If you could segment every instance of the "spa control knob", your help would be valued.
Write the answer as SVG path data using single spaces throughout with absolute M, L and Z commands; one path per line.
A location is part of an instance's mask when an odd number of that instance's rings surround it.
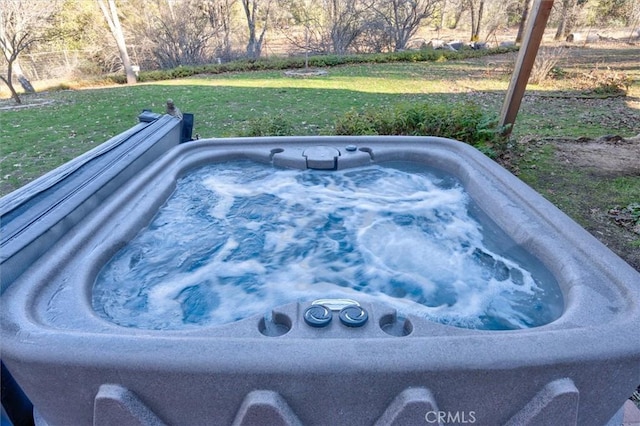
M 332 318 L 332 313 L 330 309 L 322 305 L 315 304 L 311 306 L 305 310 L 304 315 L 304 319 L 307 324 L 313 327 L 317 327 L 318 328 L 327 326 L 331 322 Z
M 361 307 L 352 305 L 344 308 L 340 311 L 339 318 L 343 324 L 349 327 L 360 327 L 364 325 L 368 319 L 368 315 L 366 311 Z

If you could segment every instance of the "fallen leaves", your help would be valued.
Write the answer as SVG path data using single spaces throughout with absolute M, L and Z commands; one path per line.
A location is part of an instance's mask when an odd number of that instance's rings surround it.
M 611 209 L 607 213 L 609 218 L 610 218 L 618 225 L 636 234 L 640 235 L 640 203 L 632 203 L 624 207 L 617 206 Z

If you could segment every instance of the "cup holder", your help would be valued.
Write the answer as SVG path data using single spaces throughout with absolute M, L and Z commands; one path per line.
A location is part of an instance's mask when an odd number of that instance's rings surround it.
M 322 298 L 322 301 L 328 301 L 329 306 L 322 305 L 317 303 L 307 307 L 300 321 L 302 328 L 295 333 L 297 336 L 300 331 L 304 337 L 320 337 L 316 332 L 309 333 L 312 329 L 326 328 L 330 330 L 321 334 L 323 337 L 340 336 L 347 332 L 356 337 L 369 337 L 380 334 L 374 328 L 364 327 L 367 322 L 375 318 L 369 318 L 368 309 L 363 308 L 358 304 L 352 303 L 345 306 L 335 303 L 331 304 L 332 300 Z M 278 337 L 288 334 L 293 327 L 294 322 L 288 310 L 278 309 L 267 313 L 264 317 L 260 318 L 258 324 L 258 329 L 261 334 L 268 337 Z M 410 320 L 394 311 L 388 310 L 379 317 L 377 322 L 381 330 L 389 336 L 398 337 L 408 336 L 413 332 L 414 326 Z M 330 326 L 334 315 L 336 321 L 340 321 L 340 326 Z M 356 329 L 362 329 L 361 333 Z
M 281 313 L 276 313 L 274 312 L 270 315 L 268 314 L 260 320 L 258 327 L 260 332 L 264 335 L 270 337 L 276 337 L 281 336 L 287 334 L 291 330 L 292 326 L 292 322 L 289 316 Z
M 412 333 L 413 329 L 412 323 L 407 319 L 401 316 L 398 316 L 397 313 L 393 313 L 382 316 L 379 323 L 380 327 L 383 331 L 389 335 L 399 337 L 407 336 Z

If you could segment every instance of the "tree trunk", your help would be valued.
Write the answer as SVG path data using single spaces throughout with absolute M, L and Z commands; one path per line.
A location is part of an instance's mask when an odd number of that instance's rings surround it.
M 259 56 L 256 37 L 255 32 L 255 26 L 253 23 L 249 25 L 249 38 L 246 49 L 247 55 L 250 59 L 257 59 Z
M 223 27 L 223 31 L 224 37 L 223 36 L 224 44 L 223 49 L 224 55 L 226 60 L 230 60 L 232 51 L 231 48 L 231 8 L 235 0 L 230 1 L 228 0 L 225 3 L 223 19 L 222 23 Z
M 4 30 L 4 23 L 2 19 L 2 15 L 0 15 L 0 37 L 0 48 L 4 57 L 7 62 L 7 77 L 0 76 L 0 78 L 8 87 L 11 93 L 11 96 L 17 104 L 21 104 L 21 100 L 18 94 L 13 86 L 12 77 L 13 71 L 13 67 L 14 63 L 17 58 L 17 53 L 9 48 L 10 44 Z
M 20 65 L 16 60 L 13 65 L 13 71 L 17 77 L 18 80 L 26 93 L 34 93 L 36 92 L 29 80 L 24 74 Z
M 564 11 L 563 9 L 562 15 L 558 24 L 557 31 L 556 29 L 556 33 L 554 36 L 554 40 L 560 40 L 565 30 L 565 25 L 566 25 L 565 21 L 566 19 L 564 15 Z
M 18 104 L 21 104 L 21 100 L 18 94 L 13 86 L 11 76 L 11 68 L 9 65 L 8 78 L 3 77 L 5 76 L 0 76 L 0 80 L 2 80 L 8 87 L 10 91 L 12 99 Z
M 574 17 L 576 4 L 576 0 L 563 0 L 562 3 L 561 16 L 558 25 L 554 40 L 560 40 L 563 36 L 566 37 L 572 31 L 574 22 Z
M 473 0 L 468 0 L 469 8 L 471 16 L 471 30 L 470 41 L 474 41 L 473 40 L 475 33 L 476 22 L 475 7 Z
M 479 37 L 484 8 L 484 0 L 480 0 L 477 17 L 476 24 L 476 26 L 473 33 L 471 42 L 472 41 L 478 41 Z
M 453 23 L 449 26 L 447 27 L 450 29 L 456 29 L 458 25 L 464 11 L 463 7 L 461 6 L 455 11 L 454 16 L 454 18 Z
M 257 7 L 256 0 L 243 0 L 242 2 L 244 9 L 248 27 L 249 33 L 249 38 L 246 49 L 247 55 L 250 59 L 257 59 L 260 55 L 261 47 L 256 36 L 256 19 Z
M 109 8 L 108 10 L 103 0 L 97 0 L 99 6 L 102 11 L 109 26 L 113 36 L 116 42 L 120 57 L 123 63 L 127 80 L 127 84 L 135 84 L 137 80 L 135 73 L 133 70 L 127 50 L 126 44 L 118 16 L 115 0 L 108 0 Z
M 444 29 L 445 21 L 445 14 L 447 6 L 447 0 L 442 0 L 440 4 L 441 6 L 439 21 L 439 25 L 437 29 L 439 32 L 443 27 Z M 438 37 L 439 39 L 439 34 Z
M 530 9 L 531 1 L 533 0 L 524 0 L 523 9 L 517 35 L 516 36 L 515 43 L 520 43 L 522 40 L 523 33 L 526 21 L 527 21 L 528 15 Z
M 563 32 L 563 37 L 566 41 L 566 39 L 574 30 L 577 18 L 577 6 L 575 3 L 571 9 L 570 9 L 569 13 L 568 18 L 565 23 L 564 34 Z

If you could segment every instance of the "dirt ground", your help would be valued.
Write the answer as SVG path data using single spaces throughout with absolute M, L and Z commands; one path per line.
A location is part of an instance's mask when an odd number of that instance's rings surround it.
M 596 139 L 581 138 L 573 139 L 555 138 L 544 141 L 553 145 L 555 161 L 569 172 L 576 171 L 585 179 L 602 180 L 612 180 L 623 177 L 640 177 L 640 135 L 625 139 L 618 136 L 607 136 Z M 554 188 L 572 193 L 573 201 L 582 212 L 577 214 L 582 217 L 583 226 L 597 238 L 615 252 L 637 270 L 640 271 L 640 221 L 637 217 L 640 213 L 640 198 L 633 204 L 637 207 L 632 210 L 627 206 L 607 206 L 600 192 L 590 191 L 584 186 L 582 191 L 578 182 L 563 182 L 563 176 L 560 172 L 554 176 Z
M 605 177 L 626 176 L 640 176 L 640 135 L 633 138 L 623 138 L 619 136 L 605 136 L 595 140 L 587 138 L 579 138 L 575 140 L 555 140 L 557 160 L 573 167 L 589 168 L 591 173 Z

